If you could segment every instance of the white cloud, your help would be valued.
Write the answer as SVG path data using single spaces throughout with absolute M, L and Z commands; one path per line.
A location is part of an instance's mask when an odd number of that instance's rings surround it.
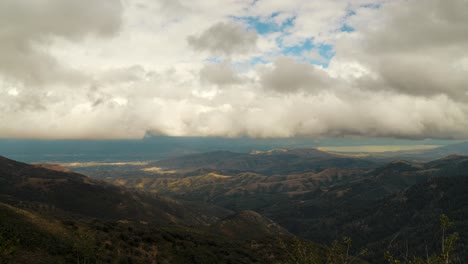
M 439 0 L 422 1 L 418 0 L 410 1 L 390 1 L 378 9 L 358 11 L 357 16 L 351 19 L 350 23 L 356 28 L 356 32 L 343 36 L 337 43 L 337 62 L 351 63 L 358 64 L 371 74 L 362 76 L 363 85 L 371 89 L 391 90 L 395 92 L 418 96 L 425 96 L 446 95 L 455 100 L 468 100 L 465 94 L 468 83 L 468 76 L 460 63 L 467 58 L 466 51 L 468 47 L 468 34 L 466 30 L 468 6 L 464 0 L 445 1 Z
M 322 136 L 363 136 L 419 138 L 468 138 L 468 75 L 467 4 L 463 0 L 327 1 L 261 1 L 234 0 L 213 2 L 208 0 L 151 1 L 147 0 L 103 1 L 65 1 L 61 0 L 19 1 L 8 0 L 0 2 L 0 137 L 67 138 L 142 138 L 147 131 L 170 135 L 239 136 L 267 137 Z M 305 39 L 332 45 L 336 53 L 328 68 L 310 64 L 305 61 L 325 59 L 314 49 L 292 58 L 280 53 L 283 46 L 301 44 Z M 253 16 L 280 24 L 294 17 L 293 24 L 282 32 L 260 35 L 234 17 Z M 340 32 L 344 23 L 353 28 L 354 32 Z M 381 3 L 379 7 L 368 7 L 368 3 Z
M 97 2 L 89 0 L 82 1 L 64 0 L 52 0 L 22 1 L 6 0 L 0 2 L 0 75 L 9 80 L 23 82 L 30 86 L 42 85 L 51 82 L 66 82 L 70 81 L 78 82 L 83 76 L 73 69 L 61 64 L 59 60 L 49 54 L 49 45 L 53 37 L 77 41 L 91 35 L 102 37 L 108 37 L 114 35 L 119 29 L 121 22 L 121 13 L 122 7 L 119 1 L 105 0 Z

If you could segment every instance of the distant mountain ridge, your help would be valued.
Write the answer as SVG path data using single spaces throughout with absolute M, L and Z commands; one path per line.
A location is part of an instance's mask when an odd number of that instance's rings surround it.
M 356 168 L 371 168 L 377 165 L 371 160 L 343 156 L 331 154 L 317 149 L 309 148 L 311 149 L 285 149 L 262 152 L 246 153 L 239 153 L 224 151 L 212 152 L 183 156 L 154 162 L 149 164 L 150 165 L 169 170 L 175 169 L 180 170 L 194 170 L 202 168 L 231 173 L 248 172 L 253 172 L 268 175 L 275 175 L 310 172 L 318 172 L 326 168 L 345 168 L 349 169 Z
M 453 144 L 433 149 L 427 150 L 423 152 L 426 155 L 440 158 L 443 157 L 451 155 L 456 155 L 467 156 L 468 154 L 468 142 L 463 142 L 461 143 Z

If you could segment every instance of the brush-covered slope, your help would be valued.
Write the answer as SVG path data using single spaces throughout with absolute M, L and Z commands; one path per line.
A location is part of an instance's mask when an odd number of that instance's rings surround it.
M 52 170 L 41 166 L 30 165 L 0 157 L 0 200 L 12 204 L 21 204 L 25 206 L 31 206 L 46 207 L 52 210 L 58 210 L 90 217 L 118 220 L 119 219 L 140 220 L 154 222 L 175 222 L 195 224 L 210 223 L 220 217 L 226 216 L 229 212 L 216 207 L 185 202 L 184 203 L 156 195 L 132 191 L 99 181 L 94 180 L 86 176 L 68 171 L 64 171 L 56 168 Z
M 35 264 L 62 263 L 229 263 L 245 264 L 250 263 L 268 263 L 274 261 L 275 256 L 281 257 L 283 253 L 278 251 L 275 244 L 267 241 L 257 242 L 254 249 L 247 240 L 240 240 L 232 241 L 232 238 L 221 233 L 213 233 L 213 229 L 188 227 L 177 225 L 154 225 L 131 222 L 117 221 L 90 220 L 73 218 L 61 220 L 0 203 L 0 263 Z M 264 237 L 262 232 L 260 237 L 251 236 L 258 241 Z
M 216 173 L 210 173 L 182 178 L 178 177 L 159 177 L 123 178 L 112 181 L 119 185 L 157 193 L 179 199 L 190 201 L 202 201 L 212 203 L 222 207 L 234 210 L 256 210 L 265 206 L 278 202 L 286 202 L 292 197 L 299 195 L 316 192 L 320 188 L 341 182 L 346 182 L 360 177 L 364 172 L 359 170 L 331 169 L 326 169 L 318 173 L 308 173 L 285 175 L 275 175 L 269 176 L 256 173 L 246 172 L 229 176 Z
M 289 235 L 289 233 L 283 228 L 271 220 L 253 211 L 247 211 L 241 211 L 225 218 L 213 225 L 212 230 L 216 233 L 222 234 L 234 240 L 241 240 L 239 241 L 251 240 L 261 238 L 277 238 L 281 235 Z M 238 231 L 242 230 L 242 232 Z
M 284 257 L 283 252 L 278 251 L 274 238 L 291 236 L 276 224 L 270 220 L 253 212 L 232 213 L 214 206 L 210 206 L 200 203 L 181 202 L 159 196 L 128 190 L 97 181 L 54 165 L 29 165 L 1 157 L 0 162 L 0 216 L 0 263 L 175 263 L 268 263 L 274 261 L 276 257 Z M 230 235 L 234 228 L 237 236 Z
M 440 231 L 438 220 L 439 214 L 445 214 L 456 223 L 452 230 L 460 233 L 461 238 L 458 251 L 463 257 L 468 257 L 467 247 L 468 225 L 466 218 L 468 214 L 468 156 L 450 156 L 445 158 L 422 164 L 414 164 L 402 161 L 393 162 L 376 169 L 368 174 L 366 178 L 323 190 L 314 194 L 314 196 L 304 197 L 304 201 L 296 206 L 282 211 L 263 212 L 293 233 L 300 234 L 317 241 L 329 241 L 333 239 L 329 234 L 340 234 L 349 236 L 353 238 L 357 246 L 369 248 L 371 253 L 370 259 L 375 261 L 380 260 L 385 250 L 390 249 L 399 254 L 408 247 L 412 254 L 425 255 L 426 245 L 430 252 L 435 252 L 436 248 L 440 246 Z
M 468 224 L 466 220 L 468 216 L 468 170 L 465 176 L 453 176 L 429 178 L 422 183 L 414 185 L 408 189 L 375 202 L 367 209 L 350 209 L 347 215 L 340 216 L 332 226 L 322 227 L 324 232 L 338 229 L 338 232 L 355 238 L 356 245 L 368 247 L 374 259 L 379 259 L 387 249 L 396 254 L 407 250 L 416 255 L 422 256 L 426 255 L 426 251 L 435 252 L 440 249 L 442 233 L 439 222 L 439 215 L 446 214 L 454 224 L 447 232 L 459 232 L 460 239 L 457 244 L 456 251 L 459 259 L 468 259 Z

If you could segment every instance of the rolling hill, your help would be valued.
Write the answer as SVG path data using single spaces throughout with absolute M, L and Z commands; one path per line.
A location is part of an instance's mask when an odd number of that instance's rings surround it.
M 73 262 L 86 263 L 265 263 L 282 256 L 272 238 L 292 236 L 272 221 L 253 212 L 235 213 L 219 207 L 198 202 L 179 201 L 161 196 L 127 189 L 98 181 L 56 165 L 31 165 L 0 157 L 0 252 L 1 260 L 13 263 L 69 263 Z M 236 228 L 237 234 L 249 234 L 234 238 L 228 234 L 231 229 Z M 251 245 L 250 240 L 255 240 L 255 250 Z M 251 232 L 253 226 L 257 232 Z
M 14 205 L 45 207 L 56 209 L 89 217 L 113 220 L 137 220 L 166 223 L 171 222 L 193 224 L 206 224 L 221 217 L 228 215 L 230 211 L 207 205 L 200 205 L 192 203 L 183 203 L 161 196 L 128 190 L 100 181 L 95 180 L 83 175 L 55 167 L 53 171 L 42 166 L 26 164 L 0 157 L 0 200 Z
M 157 259 L 162 263 L 208 263 L 263 263 L 285 258 L 276 241 L 279 236 L 288 241 L 294 234 L 321 244 L 329 244 L 343 236 L 352 237 L 356 248 L 369 248 L 369 253 L 365 258 L 371 263 L 383 263 L 383 253 L 388 249 L 398 256 L 407 247 L 414 255 L 424 255 L 426 249 L 434 253 L 440 246 L 440 233 L 437 222 L 439 214 L 445 214 L 456 223 L 451 230 L 461 233 L 456 255 L 460 260 L 468 256 L 467 246 L 468 228 L 465 220 L 468 215 L 466 191 L 468 187 L 468 156 L 452 155 L 425 163 L 397 160 L 379 166 L 362 163 L 364 167 L 353 167 L 358 163 L 346 163 L 346 168 L 322 168 L 318 170 L 310 163 L 324 160 L 324 164 L 343 157 L 312 151 L 296 150 L 277 151 L 248 154 L 225 152 L 191 156 L 150 164 L 168 170 L 178 170 L 174 174 L 116 179 L 120 187 L 81 175 L 60 166 L 43 164 L 29 165 L 4 158 L 0 158 L 0 213 L 8 220 L 1 230 L 0 237 L 9 237 L 12 242 L 29 231 L 36 240 L 14 246 L 23 255 L 36 257 L 41 260 L 55 261 L 87 256 L 86 245 L 75 245 L 81 238 L 92 234 L 90 258 L 114 260 L 115 252 L 120 252 L 118 258 L 143 262 L 147 259 Z M 280 173 L 273 173 L 276 160 L 284 158 L 289 166 Z M 317 245 L 316 252 L 324 252 L 321 248 L 328 248 Z M 16 232 L 13 227 L 17 221 L 20 228 Z M 46 248 L 41 241 L 49 241 Z M 250 168 L 258 171 L 244 171 Z
M 445 213 L 456 222 L 454 229 L 463 236 L 468 237 L 467 229 L 463 219 L 468 203 L 463 190 L 468 190 L 465 182 L 468 178 L 468 156 L 452 155 L 428 162 L 413 162 L 399 159 L 373 168 L 327 169 L 318 172 L 298 173 L 286 175 L 262 174 L 255 172 L 242 172 L 235 174 L 208 173 L 194 176 L 186 175 L 182 177 L 152 177 L 121 179 L 121 184 L 150 191 L 155 191 L 178 199 L 206 201 L 231 210 L 254 210 L 271 219 L 292 233 L 322 243 L 328 243 L 345 235 L 354 238 L 357 247 L 366 247 L 371 251 L 367 259 L 374 263 L 382 263 L 384 250 L 392 250 L 398 254 L 407 241 L 414 254 L 423 255 L 423 244 L 433 253 L 440 244 L 437 220 L 440 214 Z M 202 168 L 213 157 L 214 164 L 211 169 L 227 169 L 226 156 L 231 160 L 250 159 L 242 154 L 223 153 L 217 156 L 211 153 L 204 156 L 196 155 L 194 161 L 189 161 L 190 156 L 170 161 L 167 168 L 176 169 L 177 164 L 183 164 L 183 168 Z M 271 160 L 270 154 L 261 154 L 267 161 L 257 161 L 262 171 Z M 460 254 L 467 257 L 465 240 L 462 239 Z M 229 170 L 234 171 L 235 166 L 229 163 Z M 241 164 L 242 170 L 249 168 L 242 163 L 236 163 Z

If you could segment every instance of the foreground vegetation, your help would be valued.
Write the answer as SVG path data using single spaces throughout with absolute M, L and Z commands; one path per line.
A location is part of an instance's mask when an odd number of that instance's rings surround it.
M 277 264 L 357 264 L 366 263 L 365 258 L 368 253 L 367 249 L 363 249 L 357 250 L 353 248 L 352 241 L 350 237 L 344 237 L 340 240 L 336 240 L 329 246 L 322 246 L 305 240 L 301 240 L 297 238 L 291 240 L 289 244 L 282 240 L 279 241 L 280 248 L 285 251 L 286 258 Z M 457 254 L 457 242 L 459 239 L 459 233 L 449 231 L 453 224 L 445 214 L 439 216 L 441 237 L 439 250 L 431 253 L 427 252 L 425 257 L 412 255 L 409 251 L 404 254 L 393 255 L 390 251 L 386 251 L 380 263 L 384 260 L 389 264 L 447 264 L 464 263 Z

